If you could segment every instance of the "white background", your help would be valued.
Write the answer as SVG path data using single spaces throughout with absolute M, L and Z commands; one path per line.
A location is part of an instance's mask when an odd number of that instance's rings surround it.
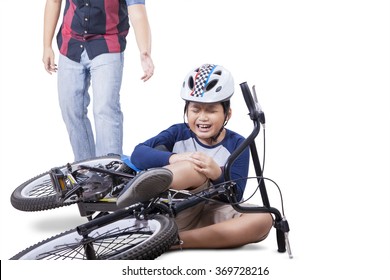
M 120 269 L 130 266 L 200 268 L 212 269 L 217 266 L 260 266 L 269 268 L 268 279 L 308 277 L 319 279 L 356 276 L 384 279 L 388 276 L 389 250 L 390 91 L 389 83 L 390 71 L 389 60 L 390 40 L 389 1 L 303 1 L 195 0 L 146 1 L 153 34 L 153 57 L 156 68 L 154 77 L 146 83 L 140 82 L 141 70 L 133 34 L 129 34 L 122 94 L 122 106 L 125 116 L 124 153 L 130 154 L 134 145 L 176 122 L 181 122 L 183 103 L 179 96 L 181 81 L 189 70 L 203 63 L 221 64 L 233 73 L 237 85 L 233 103 L 233 118 L 227 127 L 246 135 L 251 131 L 251 124 L 238 84 L 247 81 L 250 86 L 255 84 L 267 121 L 266 139 L 267 143 L 265 175 L 277 181 L 283 191 L 286 215 L 291 227 L 290 238 L 294 260 L 276 252 L 275 231 L 262 243 L 233 250 L 194 250 L 167 253 L 154 262 L 105 262 L 100 265 L 95 262 L 61 263 L 6 261 L 13 255 L 32 244 L 84 222 L 75 206 L 35 213 L 20 212 L 12 207 L 9 200 L 12 192 L 22 182 L 51 168 L 72 161 L 73 157 L 58 106 L 55 75 L 51 76 L 45 72 L 41 61 L 42 53 L 43 13 L 45 1 L 25 1 L 18 5 L 13 1 L 3 1 L 1 11 L 1 61 L 1 243 L 2 279 L 24 277 L 46 279 L 63 279 L 95 276 L 100 278 L 123 279 Z M 268 183 L 272 206 L 280 207 L 275 187 Z M 215 275 L 210 274 L 205 278 L 216 279 Z

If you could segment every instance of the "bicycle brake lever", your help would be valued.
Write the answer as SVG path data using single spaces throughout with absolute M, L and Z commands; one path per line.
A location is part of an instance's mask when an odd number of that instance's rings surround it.
M 262 125 L 264 126 L 265 124 L 265 115 L 258 100 L 255 88 L 255 85 L 252 86 L 253 99 L 255 104 L 256 110 L 258 113 L 259 120 Z

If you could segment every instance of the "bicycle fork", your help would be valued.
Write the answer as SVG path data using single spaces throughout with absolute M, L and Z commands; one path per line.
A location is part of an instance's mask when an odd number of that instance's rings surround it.
M 93 245 L 93 238 L 88 235 L 95 230 L 111 223 L 122 219 L 129 216 L 134 209 L 128 208 L 126 209 L 122 209 L 104 216 L 99 217 L 92 220 L 84 224 L 77 227 L 76 229 L 79 235 L 83 237 L 83 246 L 85 254 L 87 260 L 94 260 L 98 259 L 95 249 Z
M 88 261 L 89 260 L 97 260 L 96 252 L 91 241 L 94 239 L 88 236 L 83 236 L 83 240 L 84 242 L 83 244 L 85 255 Z

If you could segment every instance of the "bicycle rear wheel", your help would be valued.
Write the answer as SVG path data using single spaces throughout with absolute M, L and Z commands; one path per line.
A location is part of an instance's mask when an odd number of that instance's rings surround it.
M 39 211 L 52 209 L 73 204 L 77 202 L 77 200 L 69 200 L 65 202 L 62 202 L 57 199 L 57 195 L 50 178 L 49 171 L 48 171 L 25 182 L 15 189 L 11 196 L 11 204 L 17 209 L 23 211 Z M 72 169 L 76 169 L 78 165 L 85 165 L 92 166 L 105 165 L 113 161 L 121 161 L 119 155 L 111 155 L 107 156 L 104 156 L 72 163 Z M 60 167 L 61 171 L 67 170 L 67 166 Z
M 144 220 L 138 220 L 133 217 L 123 219 L 112 223 L 92 231 L 86 239 L 80 236 L 76 229 L 65 232 L 41 242 L 28 248 L 11 258 L 11 260 L 25 259 L 44 260 L 85 260 L 89 259 L 110 260 L 119 260 L 123 259 L 138 260 L 150 260 L 156 258 L 168 250 L 177 239 L 177 227 L 174 219 L 161 215 L 155 215 L 152 219 Z

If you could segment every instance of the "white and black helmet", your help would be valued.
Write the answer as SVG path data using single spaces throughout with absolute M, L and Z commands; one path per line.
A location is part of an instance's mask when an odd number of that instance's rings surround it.
M 230 72 L 222 66 L 210 64 L 203 64 L 203 65 L 189 72 L 186 77 L 182 85 L 181 96 L 185 101 L 190 101 L 202 103 L 210 103 L 229 101 L 234 92 L 234 81 Z

